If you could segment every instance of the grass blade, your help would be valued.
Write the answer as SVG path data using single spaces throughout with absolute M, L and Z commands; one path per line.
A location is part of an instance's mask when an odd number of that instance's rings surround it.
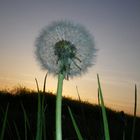
M 78 87 L 76 85 L 76 89 L 78 96 L 79 101 L 81 102 L 81 99 L 79 94 Z
M 44 140 L 48 139 L 46 137 L 46 126 L 45 113 L 45 109 L 43 105 L 42 112 L 42 120 L 43 124 L 42 122 L 43 134 Z
M 38 82 L 36 78 L 35 79 L 35 80 L 37 88 L 38 94 L 40 92 Z
M 90 140 L 91 138 L 91 136 L 88 128 L 87 125 L 86 117 L 84 109 L 82 106 L 82 103 L 79 92 L 78 87 L 76 85 L 76 89 L 78 96 L 79 102 L 81 103 L 80 106 L 81 111 L 82 115 L 83 122 L 85 127 L 84 126 L 84 131 L 88 136 Z
M 38 82 L 36 78 L 35 79 L 37 87 L 38 95 L 38 104 L 37 119 L 37 125 L 36 136 L 36 140 L 42 140 L 42 137 L 44 137 L 44 140 L 46 140 L 46 127 L 45 112 L 46 108 L 45 101 L 45 97 L 44 93 L 45 95 L 46 83 L 47 75 L 46 73 L 44 80 L 43 90 L 43 94 L 41 97 L 40 92 Z
M 8 103 L 5 113 L 3 123 L 1 132 L 0 136 L 0 140 L 3 140 L 4 139 L 4 135 L 6 127 L 7 117 L 9 107 L 9 103 Z
M 99 109 L 99 114 L 100 120 L 102 120 L 101 117 L 102 119 L 102 112 L 100 100 L 100 96 L 99 87 L 98 90 L 98 104 L 100 108 Z M 99 123 L 101 131 L 100 134 L 100 139 L 104 139 L 104 126 L 102 122 L 103 121 L 100 121 L 100 125 Z
M 135 127 L 136 121 L 136 117 L 137 103 L 137 86 L 135 84 L 135 97 L 134 110 L 134 116 L 132 129 L 132 133 L 131 140 L 134 140 L 135 138 Z
M 44 80 L 43 93 L 45 93 L 46 85 L 47 73 L 46 74 Z
M 100 106 L 101 105 L 100 100 L 100 92 L 98 87 L 98 105 Z
M 102 111 L 103 122 L 104 126 L 105 140 L 110 140 L 109 130 L 107 118 L 106 112 L 104 104 L 104 102 L 102 94 L 101 85 L 100 84 L 99 75 L 97 74 L 98 85 L 99 91 L 99 97 Z
M 79 140 L 83 140 L 82 136 L 79 129 L 78 128 L 78 127 L 74 118 L 71 110 L 69 106 L 68 109 L 72 122 L 77 135 L 78 139 Z
M 12 139 L 13 137 L 13 135 L 12 130 L 10 126 L 8 119 L 6 123 L 8 124 L 6 124 L 7 126 L 6 127 L 7 131 L 7 135 L 9 135 Z M 5 114 L 5 110 L 0 106 L 3 116 Z
M 45 92 L 46 86 L 47 72 L 44 79 L 43 93 L 42 102 L 42 111 L 41 109 L 42 115 L 42 123 L 43 121 L 42 125 L 43 129 L 43 134 L 44 140 L 46 140 L 46 126 L 45 113 L 46 108 L 45 101 L 45 94 L 44 96 Z
M 38 104 L 37 117 L 37 126 L 36 130 L 37 128 L 36 133 L 36 140 L 42 140 L 42 119 L 41 106 L 41 97 L 39 88 L 37 79 L 35 79 L 37 87 L 38 93 Z
M 29 129 L 30 131 L 30 125 L 28 117 L 25 109 L 22 102 L 21 101 L 21 105 L 24 115 L 24 124 L 25 134 L 25 138 L 24 136 L 25 140 L 27 140 L 27 129 Z M 27 127 L 28 127 L 29 128 L 27 128 Z
M 15 132 L 16 130 L 17 138 L 19 140 L 21 140 L 20 136 L 16 123 L 14 121 Z

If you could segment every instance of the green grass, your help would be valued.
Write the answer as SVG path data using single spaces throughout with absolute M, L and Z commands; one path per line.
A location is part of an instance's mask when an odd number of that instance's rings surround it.
M 2 120 L 3 124 L 1 128 L 0 139 L 0 140 L 4 140 L 4 135 L 6 127 L 7 118 L 9 106 L 9 104 L 8 102 L 5 113 L 4 112 L 3 122 Z
M 21 139 L 19 132 L 19 131 L 15 122 L 14 121 L 14 125 L 16 133 L 16 137 L 18 140 L 22 140 Z
M 44 80 L 43 93 L 41 97 L 41 90 L 40 92 L 39 87 L 37 79 L 35 79 L 37 87 L 38 95 L 38 103 L 37 118 L 37 125 L 36 136 L 36 140 L 42 140 L 42 139 L 46 140 L 46 127 L 45 123 L 46 125 L 45 114 L 46 107 L 45 102 L 45 97 L 44 93 L 45 95 L 46 83 L 47 75 L 46 73 Z
M 76 132 L 78 140 L 83 140 L 83 138 L 79 129 L 74 118 L 71 110 L 69 106 L 68 105 L 68 109 L 72 122 L 72 123 Z
M 30 126 L 29 120 L 25 109 L 23 103 L 21 101 L 21 106 L 23 111 L 24 117 L 24 133 L 25 131 L 24 139 L 27 140 L 27 130 L 29 129 L 30 130 L 31 129 Z M 16 126 L 16 125 L 15 124 L 15 126 Z M 16 130 L 16 127 L 15 128 Z
M 25 88 L 21 88 L 21 92 L 18 88 L 17 94 L 13 95 L 6 91 L 0 91 L 0 140 L 14 139 L 23 140 L 33 139 L 40 140 L 50 140 L 55 139 L 55 133 L 56 135 L 55 126 L 55 106 L 56 96 L 51 93 L 46 93 L 45 88 L 46 90 L 46 85 L 47 73 L 44 79 L 43 91 L 40 91 L 38 83 L 36 78 L 37 91 L 39 92 L 29 91 Z M 107 140 L 116 140 L 120 139 L 131 140 L 139 140 L 140 118 L 136 116 L 137 102 L 137 88 L 135 85 L 135 97 L 134 112 L 134 116 L 132 116 L 125 114 L 124 115 L 127 121 L 127 125 L 125 127 L 125 138 L 123 135 L 124 130 L 123 128 L 124 124 L 121 121 L 121 113 L 117 112 L 105 107 L 104 103 L 103 94 L 101 87 L 99 76 L 97 74 L 98 90 L 98 98 L 99 106 L 91 104 L 90 103 L 81 101 L 79 92 L 77 87 L 78 100 L 74 100 L 66 98 L 62 98 L 63 102 L 62 103 L 62 139 L 76 139 L 81 140 L 85 139 L 92 140 L 96 139 L 99 140 L 104 137 Z M 104 129 L 104 135 L 102 132 L 102 126 Z M 13 92 L 16 93 L 16 90 Z
M 99 102 L 101 106 L 102 112 L 103 123 L 105 136 L 105 140 L 110 140 L 110 136 L 109 131 L 108 123 L 106 111 L 103 98 L 101 86 L 99 78 L 99 75 L 97 74 L 98 88 Z

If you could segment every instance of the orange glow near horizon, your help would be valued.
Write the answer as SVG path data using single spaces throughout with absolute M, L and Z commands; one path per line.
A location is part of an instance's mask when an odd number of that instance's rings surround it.
M 124 84 L 123 86 L 116 85 L 112 83 L 112 84 L 107 83 L 107 82 L 102 80 L 102 77 L 100 77 L 104 100 L 106 106 L 116 111 L 123 111 L 128 114 L 133 114 L 134 102 L 134 97 L 132 96 L 134 92 L 134 86 L 128 87 Z M 77 85 L 80 96 L 83 101 L 86 101 L 92 104 L 98 104 L 97 89 L 96 73 L 93 76 L 93 79 L 87 79 L 86 77 L 74 79 L 70 79 L 69 81 L 65 80 L 64 81 L 63 92 L 63 96 L 72 98 L 78 100 L 78 96 L 76 88 Z M 35 77 L 31 77 L 31 79 L 28 79 L 28 82 L 24 77 L 23 80 L 14 78 L 16 79 L 14 79 L 6 77 L 5 79 L 0 79 L 0 90 L 7 90 L 11 91 L 13 89 L 21 86 L 22 87 L 28 88 L 28 89 L 37 91 L 36 87 L 35 78 Z M 57 83 L 57 77 L 55 77 L 55 78 L 49 75 L 48 76 L 46 86 L 46 90 L 55 94 L 56 93 Z M 43 82 L 45 74 L 46 73 L 41 73 L 39 77 L 37 75 L 36 78 L 37 78 L 39 85 L 39 86 L 42 91 L 43 86 Z M 137 110 L 137 115 L 140 116 L 139 106 L 139 102 L 138 101 Z M 122 99 L 118 94 L 119 91 L 121 95 L 122 93 Z M 127 95 L 125 94 L 124 93 L 124 92 L 128 94 Z M 131 103 L 130 101 L 131 99 Z

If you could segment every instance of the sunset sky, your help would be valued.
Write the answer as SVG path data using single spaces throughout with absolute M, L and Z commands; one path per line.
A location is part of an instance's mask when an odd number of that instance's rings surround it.
M 103 92 L 104 101 L 107 106 L 119 111 L 123 110 L 128 113 L 132 113 L 134 104 L 134 87 L 137 83 L 138 91 L 138 105 L 137 112 L 140 116 L 140 64 L 140 0 L 0 0 L 0 89 L 10 89 L 19 85 L 27 87 L 27 88 L 36 89 L 35 78 L 38 78 L 40 89 L 43 85 L 43 80 L 47 70 L 43 71 L 36 60 L 34 52 L 35 50 L 35 41 L 43 27 L 49 24 L 53 21 L 64 19 L 72 20 L 76 23 L 80 23 L 86 27 L 94 37 L 96 49 L 98 49 L 96 61 L 95 65 L 83 76 L 72 79 L 68 81 L 64 80 L 64 86 L 63 95 L 75 98 L 77 98 L 76 85 L 78 88 L 81 99 L 94 103 L 97 103 L 97 80 L 96 75 L 99 73 Z M 50 91 L 56 92 L 57 82 L 57 77 L 54 77 L 48 74 L 47 85 L 47 90 Z

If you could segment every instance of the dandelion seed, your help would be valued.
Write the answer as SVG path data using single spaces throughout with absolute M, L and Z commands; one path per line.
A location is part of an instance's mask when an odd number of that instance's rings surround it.
M 72 23 L 73 22 L 67 21 L 57 21 L 50 24 L 51 25 L 44 27 L 39 36 L 36 40 L 36 55 L 41 64 L 43 69 L 47 69 L 49 73 L 53 73 L 51 74 L 56 75 L 62 73 L 66 76 L 71 77 L 83 74 L 84 73 L 88 70 L 88 68 L 92 66 L 95 62 L 96 51 L 97 51 L 94 45 L 93 38 L 89 32 L 81 25 Z

